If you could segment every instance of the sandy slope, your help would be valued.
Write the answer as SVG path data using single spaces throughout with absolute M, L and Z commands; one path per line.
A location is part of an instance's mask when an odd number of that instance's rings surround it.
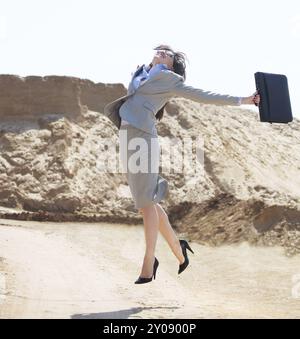
M 300 318 L 300 300 L 292 297 L 292 276 L 300 273 L 299 256 L 287 259 L 280 248 L 257 248 L 244 244 L 237 246 L 227 246 L 216 248 L 202 246 L 192 243 L 195 255 L 191 257 L 191 267 L 181 276 L 177 277 L 177 263 L 163 239 L 159 237 L 157 253 L 160 263 L 156 282 L 139 286 L 133 284 L 139 273 L 139 266 L 142 260 L 144 241 L 143 228 L 139 226 L 132 226 L 104 224 L 47 223 L 14 221 L 0 219 L 0 318 L 156 318 L 267 317 L 287 317 Z

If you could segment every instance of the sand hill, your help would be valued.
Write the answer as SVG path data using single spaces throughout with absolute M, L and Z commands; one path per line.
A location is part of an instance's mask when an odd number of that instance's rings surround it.
M 103 173 L 96 165 L 103 155 L 100 139 L 108 138 L 117 143 L 119 130 L 101 113 L 107 103 L 127 93 L 123 84 L 96 84 L 88 80 L 71 77 L 49 76 L 45 77 L 31 76 L 23 78 L 13 75 L 0 75 L 0 218 L 64 221 L 95 221 L 122 222 L 131 224 L 142 222 L 141 216 L 135 212 L 124 174 L 116 173 Z M 168 180 L 170 187 L 168 199 L 162 203 L 169 214 L 171 222 L 179 231 L 184 232 L 192 239 L 202 244 L 217 245 L 235 243 L 246 240 L 253 244 L 276 245 L 284 246 L 288 255 L 300 252 L 300 122 L 297 118 L 289 125 L 266 124 L 259 121 L 258 113 L 237 107 L 207 105 L 180 98 L 170 100 L 164 119 L 157 125 L 162 144 L 172 137 L 190 137 L 195 138 L 201 134 L 204 139 L 204 158 L 205 180 L 193 182 L 193 176 L 178 174 L 162 174 Z

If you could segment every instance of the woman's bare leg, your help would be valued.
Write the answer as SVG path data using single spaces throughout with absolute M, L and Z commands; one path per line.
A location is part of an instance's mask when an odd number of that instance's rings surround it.
M 169 221 L 168 215 L 167 214 L 164 210 L 160 204 L 155 204 L 156 210 L 158 214 L 159 218 L 159 230 L 169 245 L 172 251 L 179 261 L 180 265 L 181 264 L 185 261 L 185 259 L 183 255 L 179 240 Z
M 142 270 L 140 277 L 144 278 L 148 278 L 152 277 L 153 273 L 153 267 L 155 259 L 155 250 L 157 239 L 159 227 L 159 219 L 156 208 L 154 203 L 152 205 L 139 209 L 143 216 L 146 248 L 143 265 Z

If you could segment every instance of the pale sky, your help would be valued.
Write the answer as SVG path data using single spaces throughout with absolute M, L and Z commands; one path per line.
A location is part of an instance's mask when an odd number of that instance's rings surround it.
M 162 43 L 171 45 L 174 49 L 185 52 L 188 57 L 186 84 L 219 93 L 237 96 L 249 96 L 255 92 L 254 73 L 258 71 L 273 73 L 284 74 L 288 77 L 292 107 L 294 116 L 300 118 L 300 0 L 253 0 L 249 1 L 227 0 L 154 0 L 150 1 L 138 0 L 47 0 L 0 0 L 0 45 L 1 53 L 0 74 L 14 74 L 22 76 L 35 75 L 62 75 L 78 77 L 104 83 L 122 83 L 127 87 L 131 74 L 137 66 L 152 61 L 155 46 Z M 256 106 L 243 106 L 247 108 L 252 108 L 258 112 Z

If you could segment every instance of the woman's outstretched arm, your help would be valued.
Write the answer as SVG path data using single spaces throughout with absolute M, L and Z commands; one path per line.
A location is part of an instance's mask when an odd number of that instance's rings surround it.
M 196 88 L 191 86 L 185 85 L 183 81 L 179 81 L 176 85 L 172 90 L 172 94 L 176 96 L 182 97 L 198 102 L 208 104 L 221 105 L 219 106 L 227 105 L 238 106 L 244 104 L 254 104 L 254 100 L 255 96 L 246 97 L 242 97 L 226 95 L 215 93 L 201 89 Z

